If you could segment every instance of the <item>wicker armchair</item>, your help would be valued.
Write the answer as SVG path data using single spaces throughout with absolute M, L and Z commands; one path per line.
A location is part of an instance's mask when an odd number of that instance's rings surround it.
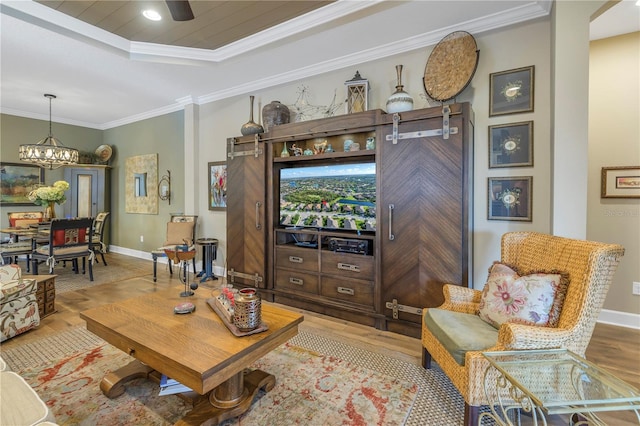
M 562 347 L 584 356 L 587 347 L 617 266 L 624 253 L 624 248 L 619 245 L 577 240 L 530 232 L 513 232 L 503 235 L 501 247 L 501 262 L 518 268 L 523 271 L 562 271 L 569 274 L 569 283 L 557 327 L 545 327 L 503 322 L 497 331 L 495 344 L 480 350 L 476 347 L 463 353 L 464 362 L 461 366 L 424 322 L 429 309 L 423 309 L 422 343 L 423 347 L 422 367 L 430 368 L 432 357 L 453 383 L 465 400 L 464 425 L 477 425 L 479 407 L 487 404 L 483 387 L 485 371 L 488 365 L 481 352 L 488 351 L 556 348 Z M 461 316 L 472 321 L 478 319 L 482 291 L 451 285 L 444 285 L 445 302 L 437 309 L 468 314 Z

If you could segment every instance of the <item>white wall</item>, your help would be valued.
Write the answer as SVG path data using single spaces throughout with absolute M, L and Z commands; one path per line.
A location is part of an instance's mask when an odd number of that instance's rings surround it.
M 640 283 L 640 199 L 618 199 L 600 198 L 601 181 L 601 167 L 628 166 L 640 167 L 640 71 L 640 32 L 591 42 L 589 67 L 590 73 L 589 100 L 589 143 L 587 239 L 621 244 L 626 249 L 604 306 L 608 310 L 640 314 L 640 297 L 631 293 L 633 280 Z M 636 318 L 631 322 L 640 327 L 640 321 Z

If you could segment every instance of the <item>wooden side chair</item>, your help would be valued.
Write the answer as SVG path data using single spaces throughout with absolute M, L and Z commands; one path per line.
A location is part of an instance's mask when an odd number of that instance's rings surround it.
M 157 259 L 160 257 L 167 257 L 165 250 L 175 250 L 175 246 L 187 246 L 187 251 L 191 251 L 195 250 L 194 244 L 196 236 L 197 215 L 191 215 L 173 214 L 167 224 L 166 239 L 163 246 L 151 252 L 153 261 L 153 281 L 157 282 Z M 170 260 L 168 263 L 170 275 L 173 275 L 172 263 Z M 195 256 L 192 261 L 194 275 L 196 272 Z
M 91 248 L 95 253 L 99 253 L 101 258 L 104 265 L 107 266 L 107 263 L 105 259 L 104 255 L 107 251 L 107 247 L 104 241 L 104 235 L 106 226 L 106 222 L 110 215 L 110 212 L 100 212 L 94 220 L 93 225 L 93 236 L 91 242 Z M 97 262 L 97 255 L 96 260 Z
M 82 259 L 82 272 L 85 273 L 86 263 L 87 257 L 89 261 L 89 275 L 90 281 L 93 281 L 93 270 L 92 266 L 94 258 L 94 253 L 91 247 L 91 243 L 93 235 L 93 218 L 79 218 L 75 219 L 53 219 L 50 224 L 47 244 L 35 248 L 31 255 L 33 273 L 38 275 L 38 263 L 45 262 L 49 269 L 49 274 L 53 274 L 54 268 L 57 261 L 72 261 L 75 273 L 79 273 L 79 264 L 78 259 Z
M 30 256 L 32 249 L 32 241 L 31 237 L 26 237 L 14 236 L 10 242 L 0 244 L 0 264 L 11 263 L 17 264 L 19 256 L 26 256 L 26 271 L 30 273 Z M 43 221 L 44 216 L 43 212 L 36 211 L 34 212 L 7 212 L 10 228 L 28 228 Z
M 613 277 L 624 251 L 623 246 L 560 237 L 532 232 L 512 232 L 502 235 L 501 260 L 493 265 L 483 291 L 451 285 L 444 285 L 445 302 L 440 307 L 424 309 L 422 326 L 423 366 L 429 369 L 433 358 L 465 399 L 464 425 L 478 425 L 479 407 L 488 403 L 483 386 L 488 363 L 481 352 L 538 349 L 565 348 L 579 355 L 584 356 Z M 527 299 L 517 309 L 504 309 L 517 298 L 510 296 L 518 294 L 517 300 Z

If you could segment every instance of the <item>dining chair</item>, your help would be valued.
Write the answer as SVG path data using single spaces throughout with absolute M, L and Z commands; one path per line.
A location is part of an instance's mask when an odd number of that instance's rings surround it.
M 110 212 L 100 212 L 96 217 L 93 224 L 93 236 L 91 242 L 91 248 L 96 254 L 99 253 L 101 258 L 104 265 L 107 266 L 107 263 L 104 255 L 107 251 L 107 247 L 104 241 L 104 237 L 107 219 L 109 218 Z M 96 261 L 98 260 L 96 255 Z
M 92 249 L 93 225 L 93 218 L 77 218 L 75 219 L 53 219 L 50 224 L 47 244 L 40 246 L 36 246 L 31 254 L 33 274 L 38 274 L 38 264 L 43 261 L 49 268 L 49 274 L 53 274 L 55 265 L 59 261 L 72 261 L 75 273 L 79 273 L 79 268 L 78 259 L 82 258 L 82 263 L 83 275 L 85 272 L 87 257 L 89 266 L 89 275 L 90 281 L 93 281 L 93 270 L 92 266 L 95 255 Z

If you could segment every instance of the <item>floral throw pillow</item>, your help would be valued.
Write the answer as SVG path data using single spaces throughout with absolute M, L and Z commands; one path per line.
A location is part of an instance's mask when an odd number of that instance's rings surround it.
M 494 263 L 489 272 L 489 277 L 482 294 L 479 311 L 480 318 L 497 328 L 504 322 L 509 322 L 540 326 L 557 326 L 568 283 L 568 278 L 567 274 L 554 271 L 548 272 L 534 272 L 522 276 L 509 266 L 499 263 Z

